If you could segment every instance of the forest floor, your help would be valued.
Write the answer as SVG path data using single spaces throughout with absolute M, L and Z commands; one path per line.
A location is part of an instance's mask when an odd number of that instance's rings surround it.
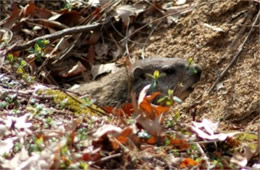
M 6 0 L 0 2 L 0 168 L 43 169 L 75 168 L 88 169 L 163 169 L 181 168 L 218 169 L 229 169 L 247 167 L 259 168 L 260 140 L 260 48 L 260 0 L 249 1 L 237 0 L 228 1 L 216 0 L 206 2 L 202 0 L 184 0 L 151 2 L 127 1 L 127 5 L 117 1 L 107 3 L 94 1 L 90 4 L 79 1 L 41 1 L 31 2 L 27 0 L 11 4 Z M 91 77 L 98 77 L 114 70 L 110 63 L 124 64 L 132 60 L 154 57 L 178 57 L 198 64 L 202 69 L 201 79 L 187 99 L 180 104 L 175 103 L 172 107 L 156 106 L 150 103 L 149 97 L 144 97 L 141 103 L 124 104 L 121 108 L 108 107 L 105 109 L 93 104 L 91 99 L 83 98 L 67 89 L 76 84 L 91 81 Z M 92 68 L 100 63 L 105 69 L 95 74 Z

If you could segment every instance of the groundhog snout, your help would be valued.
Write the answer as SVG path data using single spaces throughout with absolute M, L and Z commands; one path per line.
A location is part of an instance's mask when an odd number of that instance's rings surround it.
M 196 82 L 200 80 L 202 72 L 202 70 L 198 65 L 194 65 L 196 66 L 193 66 L 193 75 L 195 79 Z

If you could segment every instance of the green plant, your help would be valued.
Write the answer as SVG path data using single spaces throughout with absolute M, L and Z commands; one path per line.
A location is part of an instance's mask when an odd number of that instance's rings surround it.
M 190 72 L 195 74 L 199 73 L 198 72 L 195 67 L 191 67 L 194 63 L 193 57 L 192 59 L 191 56 L 188 60 L 188 64 Z
M 153 74 L 154 75 L 147 73 L 146 72 L 146 76 L 152 78 L 153 79 L 152 84 L 150 88 L 151 91 L 153 92 L 158 83 L 158 79 L 166 75 L 165 73 L 161 73 L 157 70 L 155 70 Z
M 157 103 L 164 104 L 168 106 L 169 106 L 173 105 L 174 101 L 173 99 L 174 95 L 173 97 L 174 91 L 170 89 L 168 91 L 168 95 L 166 96 L 164 96 L 159 99 L 158 99 Z
M 66 106 L 68 102 L 68 98 L 66 98 L 62 100 L 59 105 L 60 107 L 60 109 L 64 109 Z
M 65 5 L 62 9 L 62 10 L 67 9 L 69 10 L 67 11 L 71 11 L 73 7 L 73 4 L 69 2 L 65 3 Z
M 46 45 L 50 43 L 49 40 L 39 40 L 35 43 L 34 47 L 28 50 L 30 54 L 31 53 L 34 54 L 36 58 L 37 63 L 38 62 L 42 62 L 44 60 L 42 59 L 45 55 L 44 49 L 46 48 Z
M 88 129 L 86 128 L 82 128 L 78 130 L 77 137 L 81 140 L 85 140 L 89 138 L 88 134 L 87 136 Z
M 33 142 L 33 144 L 28 145 L 29 147 L 29 151 L 30 153 L 35 152 L 41 152 L 43 149 L 44 148 L 43 137 L 34 137 Z
M 28 63 L 23 59 L 19 57 L 15 57 L 13 54 L 9 53 L 7 56 L 7 60 L 11 65 L 12 69 L 20 76 L 21 76 L 23 80 L 24 80 L 28 83 L 30 83 L 34 82 L 35 78 L 36 77 L 30 76 L 30 75 L 27 70 L 28 66 Z
M 87 170 L 88 168 L 88 164 L 86 162 L 82 162 L 81 160 L 79 167 L 80 168 L 84 170 Z

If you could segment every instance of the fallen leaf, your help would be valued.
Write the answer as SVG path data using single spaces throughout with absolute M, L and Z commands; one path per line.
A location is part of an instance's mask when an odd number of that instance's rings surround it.
M 132 135 L 133 131 L 131 127 L 126 127 L 116 138 L 116 140 L 110 139 L 111 141 L 112 146 L 114 150 L 117 150 L 119 148 L 119 144 L 118 142 L 120 142 L 120 144 L 124 145 L 127 144 L 127 143 L 129 139 L 130 135 Z
M 19 18 L 20 10 L 17 6 L 16 3 L 13 3 L 13 8 L 11 16 L 4 22 L 3 27 L 4 28 L 6 28 L 11 29 L 13 25 L 17 20 Z
M 97 138 L 102 138 L 103 136 L 108 134 L 108 133 L 115 136 L 119 135 L 122 131 L 122 129 L 121 128 L 114 125 L 113 125 L 107 124 L 109 125 L 104 125 L 101 127 L 97 129 L 97 131 L 92 135 Z
M 58 16 L 56 20 L 57 21 L 70 27 L 78 25 L 81 21 L 82 18 L 81 17 L 78 11 L 73 10 L 71 11 L 64 11 L 60 16 L 59 14 L 59 18 Z
M 107 113 L 111 113 L 117 116 L 131 116 L 134 111 L 133 107 L 131 103 L 127 103 L 123 104 L 121 108 L 112 107 L 108 106 L 104 106 L 103 108 Z
M 155 119 L 156 118 L 161 114 L 167 112 L 169 109 L 169 107 L 156 105 L 155 105 L 150 102 L 156 97 L 161 94 L 160 92 L 156 92 L 151 95 L 144 97 L 143 101 L 140 103 L 139 107 L 145 112 L 147 117 L 151 119 Z
M 88 41 L 89 44 L 93 46 L 94 45 L 97 43 L 101 36 L 101 33 L 97 31 L 93 31 L 93 34 L 92 32 Z
M 164 114 L 162 114 L 153 120 L 147 118 L 142 115 L 137 118 L 137 123 L 142 127 L 151 135 L 157 137 L 161 135 L 163 129 L 161 125 L 162 115 Z
M 199 163 L 194 160 L 190 158 L 186 158 L 181 162 L 180 167 L 181 168 L 192 167 L 198 165 L 198 164 Z
M 240 132 L 234 132 L 225 134 L 223 133 L 216 133 L 216 131 L 218 127 L 218 122 L 216 123 L 211 122 L 210 120 L 204 119 L 203 118 L 202 122 L 192 122 L 193 126 L 191 126 L 191 130 L 197 134 L 198 136 L 199 137 L 205 140 L 216 140 L 223 141 L 227 139 L 228 137 L 232 137 Z
M 82 160 L 87 161 L 95 161 L 100 159 L 101 158 L 101 154 L 100 153 L 101 149 L 99 148 L 96 149 L 90 152 L 84 153 L 81 158 Z
M 153 136 L 152 136 L 147 140 L 147 144 L 152 144 L 152 145 L 156 143 L 157 141 L 155 137 Z
M 118 21 L 120 19 L 122 19 L 122 21 L 124 25 L 124 26 L 128 26 L 132 21 L 131 22 L 131 17 L 135 17 L 139 15 L 140 13 L 145 11 L 145 6 L 139 5 L 133 6 L 135 5 L 120 5 L 122 6 L 118 6 L 115 10 L 114 18 Z
M 105 107 L 101 107 L 108 113 L 111 114 L 112 112 L 113 115 L 120 116 L 124 116 L 124 113 L 122 109 L 108 106 L 103 106 Z
M 0 156 L 4 156 L 2 155 L 6 154 L 10 153 L 14 145 L 14 140 L 15 140 L 18 138 L 16 137 L 12 138 L 8 138 L 4 140 L 0 140 Z
M 91 67 L 94 63 L 94 61 L 96 57 L 94 47 L 93 45 L 90 45 L 88 51 L 87 59 L 86 57 L 85 59 L 89 64 Z
M 84 76 L 85 71 L 86 73 L 86 69 L 80 61 L 78 61 L 76 65 L 75 65 L 67 72 L 62 74 L 63 77 L 70 77 L 80 74 L 82 74 L 83 76 L 86 80 L 86 81 L 88 80 L 88 76 Z
M 120 69 L 116 66 L 116 64 L 114 63 L 107 63 L 109 64 L 94 65 L 92 66 L 91 71 L 93 77 L 93 81 L 94 80 L 99 76 L 105 73 L 111 73 L 109 72 L 113 73 L 117 71 L 118 70 Z
M 24 7 L 23 12 L 25 17 L 29 17 L 27 16 L 34 14 L 36 7 L 34 3 L 32 2 L 29 3 L 29 4 Z
M 186 140 L 182 139 L 172 139 L 171 137 L 170 141 L 170 145 L 174 145 L 174 146 L 182 151 L 187 149 L 191 147 L 190 146 Z
M 129 116 L 130 116 L 134 113 L 134 109 L 132 104 L 130 103 L 125 103 L 122 105 L 122 109 L 124 112 L 125 113 Z

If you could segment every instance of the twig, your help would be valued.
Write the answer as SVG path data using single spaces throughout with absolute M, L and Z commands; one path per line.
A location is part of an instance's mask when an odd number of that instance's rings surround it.
M 100 162 L 106 161 L 110 159 L 122 156 L 122 153 L 117 153 L 117 154 L 106 156 L 108 157 L 104 157 L 97 161 L 92 164 L 94 164 Z
M 255 154 L 256 156 L 258 153 L 258 163 L 260 163 L 260 126 L 258 126 L 258 133 L 257 131 L 258 135 L 257 148 Z
M 58 56 L 60 57 L 51 64 L 54 64 L 61 60 L 66 56 L 67 56 L 68 53 L 71 52 L 71 51 L 76 45 L 79 41 L 80 37 L 81 37 L 82 33 L 80 33 L 76 35 L 76 39 L 74 41 L 69 47 L 69 48 L 66 49 L 61 55 L 62 56 Z
M 63 36 L 56 45 L 54 49 L 50 52 L 49 56 L 47 57 L 39 68 L 37 72 L 36 71 L 36 75 L 39 75 L 37 76 L 41 75 L 39 74 L 51 58 L 53 58 L 53 55 L 58 49 L 64 41 L 65 39 Z
M 241 52 L 243 48 L 243 47 L 247 41 L 252 32 L 255 27 L 256 24 L 259 19 L 260 14 L 260 10 L 259 10 L 256 16 L 251 28 L 250 29 L 250 30 L 246 36 L 244 40 L 240 45 L 237 50 L 231 61 L 226 67 L 220 74 L 216 80 L 211 87 L 210 86 L 209 93 L 210 93 L 219 81 L 219 80 L 223 78 L 228 69 L 232 66 L 239 56 L 239 55 Z
M 210 167 L 209 158 L 208 158 L 203 150 L 199 144 L 200 143 L 196 143 L 196 145 L 198 149 L 202 156 L 202 159 L 205 160 L 206 164 L 206 169 L 210 169 Z
M 122 38 L 126 37 L 125 36 L 121 34 L 119 30 L 115 27 L 114 23 L 110 20 L 110 23 L 113 28 L 118 35 Z M 128 41 L 129 41 L 136 44 L 141 45 L 143 45 L 143 43 L 140 43 L 136 41 L 132 40 L 129 38 Z
M 141 57 L 143 60 L 145 57 L 145 47 L 147 44 L 149 39 L 152 35 L 154 32 L 162 22 L 163 21 L 159 21 L 157 24 L 149 34 L 145 41 L 144 45 L 143 45 Z
M 61 30 L 54 33 L 45 35 L 40 37 L 38 37 L 21 45 L 18 45 L 14 47 L 11 51 L 15 51 L 22 50 L 28 48 L 38 41 L 38 40 L 47 39 L 51 40 L 59 38 L 65 35 L 72 34 L 80 33 L 82 32 L 91 30 L 96 28 L 102 24 L 98 23 L 95 23 L 93 24 L 85 25 L 81 26 L 77 26 Z
M 142 26 L 137 29 L 132 33 L 129 35 L 128 35 L 119 41 L 119 42 L 126 41 L 124 40 L 128 39 L 135 34 L 141 30 L 145 28 L 149 25 L 155 22 L 159 21 L 172 15 L 180 14 L 184 14 L 189 12 L 198 7 L 203 6 L 208 4 L 212 4 L 217 2 L 220 0 L 214 0 L 216 1 L 209 2 L 205 2 L 198 5 L 196 5 L 182 9 L 182 10 L 170 13 L 167 14 L 162 17 L 158 18 L 157 18 Z

